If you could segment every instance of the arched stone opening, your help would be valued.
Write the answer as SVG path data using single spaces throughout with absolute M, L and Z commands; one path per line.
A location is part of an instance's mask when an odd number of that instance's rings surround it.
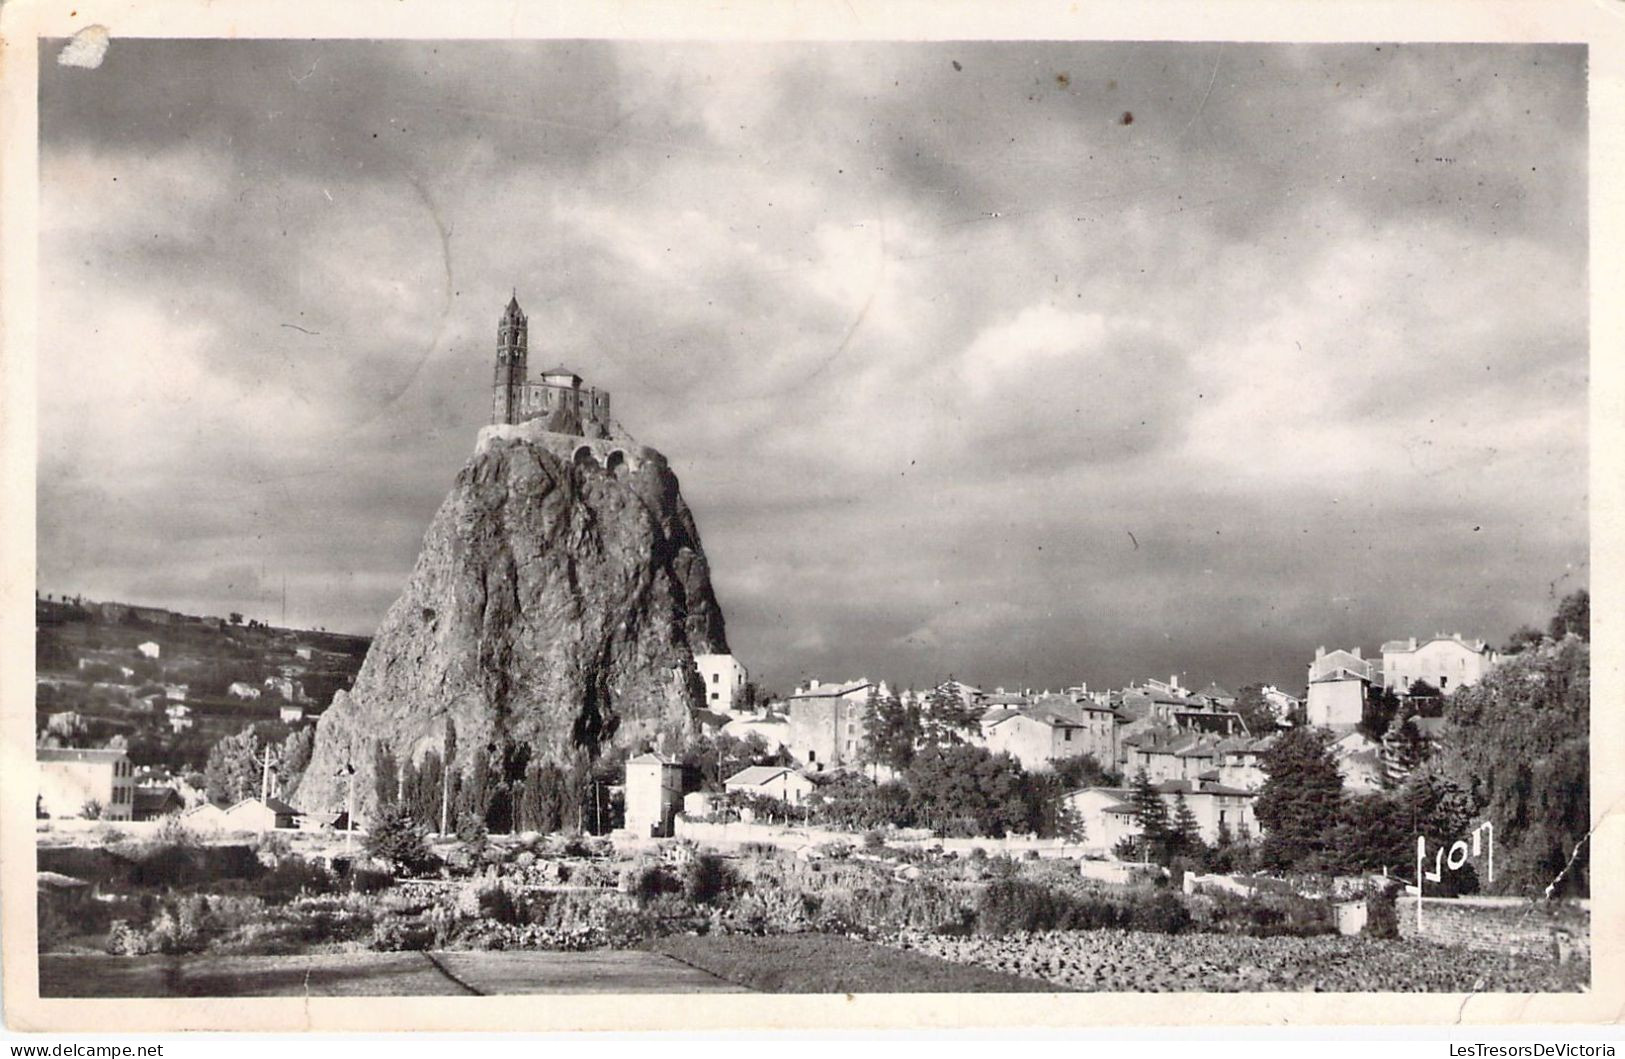
M 605 464 L 606 468 L 610 473 L 619 477 L 623 476 L 629 469 L 627 457 L 624 451 L 616 449 L 610 453 Z
M 597 462 L 590 446 L 584 445 L 580 445 L 575 451 L 573 458 L 573 462 L 579 467 L 597 466 Z

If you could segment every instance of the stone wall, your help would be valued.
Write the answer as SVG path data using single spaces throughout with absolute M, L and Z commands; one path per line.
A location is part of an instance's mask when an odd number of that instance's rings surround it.
M 1590 959 L 1590 920 L 1588 907 L 1573 903 L 1474 899 L 1425 898 L 1422 903 L 1421 926 L 1418 930 L 1416 898 L 1401 896 L 1396 909 L 1402 937 L 1417 937 L 1451 946 L 1552 960 Z

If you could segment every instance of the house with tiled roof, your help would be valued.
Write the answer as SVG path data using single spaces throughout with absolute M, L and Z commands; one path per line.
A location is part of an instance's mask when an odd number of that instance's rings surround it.
M 674 819 L 680 807 L 684 790 L 682 762 L 673 756 L 648 751 L 627 759 L 624 772 L 625 827 L 639 838 L 670 837 Z
M 782 766 L 748 766 L 724 780 L 724 790 L 731 794 L 751 795 L 771 798 L 793 805 L 798 805 L 817 788 L 812 781 L 793 768 Z
M 870 693 L 885 696 L 889 690 L 864 679 L 835 683 L 824 683 L 814 680 L 796 689 L 785 702 L 790 726 L 789 751 L 796 760 L 816 772 L 858 762 L 866 731 L 865 714 Z
M 1198 832 L 1204 842 L 1212 844 L 1218 841 L 1222 829 L 1238 840 L 1261 833 L 1252 809 L 1257 793 L 1216 782 L 1192 780 L 1164 780 L 1153 785 L 1172 819 L 1181 801 L 1188 807 L 1197 824 Z M 1066 795 L 1066 804 L 1083 824 L 1085 847 L 1092 852 L 1111 853 L 1124 838 L 1136 836 L 1141 832 L 1133 788 L 1089 787 Z
M 1308 668 L 1308 694 L 1306 708 L 1308 723 L 1314 726 L 1336 729 L 1353 728 L 1360 723 L 1370 687 L 1376 677 L 1376 669 L 1371 661 L 1363 658 L 1359 646 L 1350 651 L 1341 649 L 1329 651 L 1320 646 Z
M 1412 638 L 1385 642 L 1382 646 L 1381 682 L 1385 688 L 1403 696 L 1416 681 L 1423 681 L 1447 695 L 1457 687 L 1473 685 L 1498 663 L 1499 655 L 1481 639 L 1466 639 L 1459 634 L 1439 635 L 1425 639 Z
M 1116 732 L 1119 717 L 1111 706 L 1087 698 L 1077 699 L 1062 695 L 1045 695 L 1028 704 L 1011 707 L 996 707 L 983 712 L 981 719 L 982 743 L 993 753 L 1008 753 L 1030 771 L 1046 770 L 1055 761 L 1089 754 L 1104 767 L 1111 767 L 1117 757 Z

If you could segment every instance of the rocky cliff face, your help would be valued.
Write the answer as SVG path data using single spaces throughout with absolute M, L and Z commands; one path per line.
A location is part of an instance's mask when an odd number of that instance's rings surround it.
M 338 775 L 348 763 L 355 768 L 355 808 L 365 814 L 371 806 L 376 743 L 381 742 L 401 761 L 441 749 L 446 717 L 456 725 L 456 767 L 465 767 L 478 746 L 525 745 L 538 757 L 562 761 L 583 749 L 591 753 L 666 731 L 686 732 L 704 694 L 692 667 L 693 654 L 727 651 L 723 618 L 713 593 L 696 526 L 663 456 L 629 442 L 565 436 L 531 425 L 486 427 L 477 449 L 434 518 L 407 586 L 384 619 L 350 693 L 341 693 L 318 723 L 314 756 L 293 799 L 306 810 L 343 808 L 346 784 Z

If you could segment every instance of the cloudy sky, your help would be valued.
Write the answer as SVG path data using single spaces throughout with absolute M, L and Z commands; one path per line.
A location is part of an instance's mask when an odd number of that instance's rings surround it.
M 736 652 L 770 688 L 863 674 L 916 684 L 952 675 L 993 686 L 1104 685 L 1178 672 L 1191 682 L 1300 684 L 1313 648 L 1451 630 L 1498 640 L 1588 579 L 1585 52 L 1575 47 L 1176 44 L 682 45 L 604 43 L 114 42 L 100 70 L 42 64 L 39 588 L 279 619 L 285 578 L 288 621 L 369 633 L 402 586 L 423 532 L 488 416 L 495 324 L 512 287 L 531 317 L 532 364 L 562 361 L 612 393 L 617 417 L 634 436 L 668 454 L 697 517 Z

